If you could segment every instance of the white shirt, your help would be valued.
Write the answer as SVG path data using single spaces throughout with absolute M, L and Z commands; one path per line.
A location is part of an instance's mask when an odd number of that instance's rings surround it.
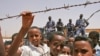
M 100 47 L 98 43 L 95 48 L 96 52 L 96 56 L 100 56 Z
M 50 54 L 50 48 L 45 44 L 42 45 L 44 46 L 40 45 L 38 46 L 40 47 L 36 47 L 30 43 L 28 46 L 22 46 L 21 50 L 22 48 L 22 52 L 21 56 L 49 56 Z

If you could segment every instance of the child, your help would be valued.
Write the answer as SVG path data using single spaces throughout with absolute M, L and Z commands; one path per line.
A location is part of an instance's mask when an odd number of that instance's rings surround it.
M 100 56 L 100 45 L 99 36 L 99 32 L 95 31 L 91 31 L 89 34 L 89 38 L 93 39 L 92 40 L 94 45 L 93 44 L 95 51 L 96 49 L 96 56 Z
M 74 44 L 74 56 L 95 56 L 95 50 L 93 48 L 92 40 L 88 38 L 79 36 L 78 35 L 75 39 Z
M 21 42 L 28 30 L 32 24 L 33 23 L 34 15 L 32 15 L 32 12 L 28 11 L 24 11 L 20 14 L 22 17 L 22 26 L 19 32 L 18 33 L 17 37 L 15 39 L 11 45 L 11 47 L 10 47 L 8 52 L 8 56 L 14 56 L 16 53 L 19 47 Z
M 22 46 L 22 52 L 21 56 L 48 56 L 48 55 L 50 51 L 49 52 L 49 47 L 45 44 L 42 43 L 43 38 L 42 35 L 42 34 L 39 28 L 35 26 L 34 26 L 30 28 L 27 34 L 28 42 L 29 40 L 29 45 L 25 46 Z
M 50 52 L 50 56 L 58 56 L 58 55 L 61 51 L 62 46 L 62 42 L 66 40 L 64 36 L 65 35 L 59 32 L 52 32 L 54 33 L 50 33 L 48 37 L 49 38 L 49 42 Z
M 71 56 L 71 46 L 66 43 L 63 43 L 63 49 L 62 47 L 61 52 L 58 56 Z

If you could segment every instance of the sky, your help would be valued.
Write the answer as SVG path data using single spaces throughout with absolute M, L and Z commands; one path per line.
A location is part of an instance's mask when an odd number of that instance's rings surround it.
M 86 1 L 94 2 L 96 1 L 100 1 L 100 0 L 0 0 L 0 18 L 5 18 L 7 15 L 12 16 L 20 14 L 23 10 L 24 11 L 28 10 L 33 12 L 38 11 L 45 10 L 47 6 L 48 10 L 50 8 L 55 8 L 64 6 L 64 4 L 67 5 L 71 6 L 69 5 L 81 4 L 86 3 Z M 94 4 L 86 6 L 87 7 L 83 6 L 75 7 L 67 9 L 54 10 L 52 11 L 40 13 L 34 14 L 35 16 L 34 22 L 33 22 L 32 26 L 44 27 L 45 26 L 47 21 L 48 21 L 48 16 L 51 16 L 54 21 L 57 22 L 59 18 L 61 18 L 63 23 L 64 23 L 65 26 L 67 24 L 69 19 L 73 19 L 72 20 L 75 25 L 76 20 L 78 19 L 80 14 L 83 14 L 85 19 L 86 19 L 94 12 L 98 10 L 100 10 L 100 3 L 96 3 L 98 4 Z M 20 31 L 22 20 L 21 22 L 21 17 L 19 18 L 15 18 L 17 17 L 9 19 L 8 19 L 1 21 L 0 22 L 1 31 L 3 36 L 6 37 L 11 37 L 12 35 L 13 34 L 17 32 L 19 32 L 19 29 Z M 99 20 L 100 16 L 100 12 L 96 13 L 89 21 L 90 24 L 89 25 L 87 28 L 100 28 L 100 21 L 99 23 L 100 19 Z

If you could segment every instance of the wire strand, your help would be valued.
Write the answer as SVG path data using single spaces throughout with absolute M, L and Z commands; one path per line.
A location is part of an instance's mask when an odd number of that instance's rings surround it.
M 100 1 L 95 2 L 91 2 L 87 1 L 86 3 L 73 5 L 67 5 L 67 7 L 64 3 L 64 6 L 55 8 L 51 8 L 47 9 L 47 8 L 44 10 L 32 12 L 33 13 L 41 13 L 50 11 L 55 10 L 63 9 L 67 9 L 72 7 L 85 6 L 86 8 L 87 5 L 100 3 Z M 22 15 L 17 15 L 13 16 L 8 16 L 4 18 L 0 18 L 0 21 L 6 19 L 10 19 L 16 17 L 20 17 Z

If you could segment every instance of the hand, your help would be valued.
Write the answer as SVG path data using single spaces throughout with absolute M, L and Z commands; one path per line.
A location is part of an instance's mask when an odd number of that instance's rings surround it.
M 24 11 L 21 13 L 22 19 L 22 27 L 27 28 L 31 26 L 34 18 L 34 15 L 32 15 L 32 12 L 28 11 Z
M 80 27 L 75 27 L 75 30 L 78 30 L 79 28 Z

